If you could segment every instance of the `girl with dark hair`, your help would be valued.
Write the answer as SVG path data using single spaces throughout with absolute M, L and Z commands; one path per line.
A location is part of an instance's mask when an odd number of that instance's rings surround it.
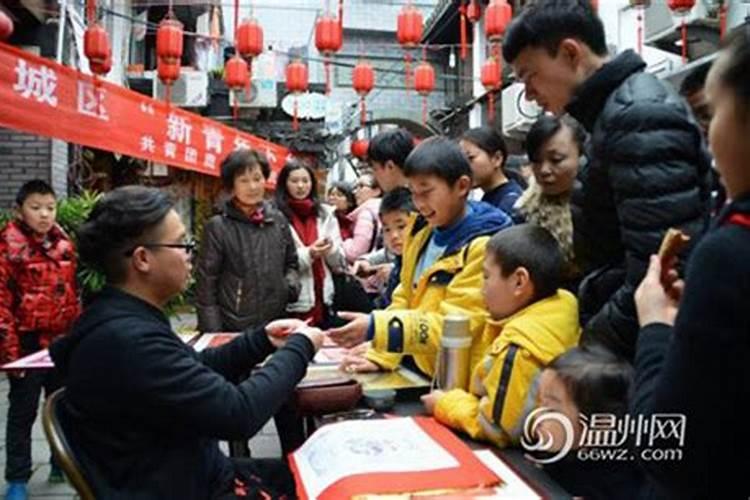
M 587 433 L 603 432 L 594 430 L 595 418 L 615 419 L 610 432 L 617 432 L 623 423 L 623 437 L 629 437 L 626 417 L 632 378 L 632 366 L 602 347 L 575 347 L 555 358 L 539 376 L 539 406 L 545 410 L 532 426 L 538 436 L 548 440 L 548 455 L 535 457 L 546 462 L 545 469 L 571 496 L 589 499 L 616 499 L 628 500 L 642 497 L 644 482 L 643 473 L 629 460 L 597 459 L 599 453 L 606 450 L 615 453 L 630 453 L 626 440 L 616 449 L 611 442 L 598 449 L 595 445 L 597 437 L 591 438 Z M 560 424 L 560 418 L 570 423 L 568 428 Z M 559 418 L 543 418 L 552 414 Z M 557 461 L 552 457 L 563 454 Z
M 504 169 L 508 154 L 507 146 L 499 132 L 491 127 L 485 126 L 468 130 L 461 138 L 460 145 L 471 165 L 474 187 L 480 187 L 484 192 L 483 201 L 499 208 L 508 214 L 512 213 L 513 205 L 524 191 L 516 180 L 510 179 Z
M 353 221 L 349 218 L 349 214 L 356 208 L 357 204 L 353 189 L 350 184 L 342 181 L 343 182 L 334 182 L 329 185 L 326 196 L 328 204 L 335 208 L 334 212 L 338 221 L 342 239 L 345 240 L 352 237 L 353 231 Z
M 326 324 L 329 309 L 333 302 L 334 292 L 332 272 L 343 272 L 346 266 L 339 225 L 332 208 L 321 204 L 318 199 L 316 178 L 312 169 L 301 162 L 291 161 L 286 164 L 278 176 L 275 197 L 277 206 L 287 217 L 291 224 L 293 239 L 297 250 L 301 288 L 298 300 L 287 305 L 287 311 L 296 317 L 308 320 L 314 325 Z
M 565 259 L 564 274 L 567 287 L 575 290 L 575 285 L 580 274 L 574 247 L 574 213 L 575 207 L 571 205 L 571 198 L 576 185 L 576 176 L 583 157 L 585 136 L 583 129 L 572 119 L 543 115 L 533 125 L 526 137 L 526 151 L 532 166 L 533 174 L 529 186 L 515 204 L 513 214 L 515 222 L 526 222 L 546 228 L 559 243 Z
M 750 275 L 750 149 L 750 26 L 746 23 L 734 31 L 708 75 L 706 93 L 714 111 L 709 130 L 709 142 L 730 201 L 691 253 L 684 282 L 677 279 L 676 257 L 662 259 L 652 255 L 647 274 L 634 295 L 640 327 L 636 348 L 634 411 L 647 418 L 666 412 L 683 414 L 686 422 L 681 461 L 642 462 L 649 475 L 663 492 L 671 498 L 747 498 L 750 493 L 750 484 L 735 464 L 746 464 L 750 440 L 746 415 L 739 409 L 750 393 L 750 353 L 748 303 Z

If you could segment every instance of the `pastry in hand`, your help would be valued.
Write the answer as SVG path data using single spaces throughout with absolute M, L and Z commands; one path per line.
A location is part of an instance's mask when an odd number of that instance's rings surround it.
M 668 265 L 671 259 L 676 256 L 686 247 L 691 238 L 678 229 L 670 228 L 666 233 L 662 241 L 658 254 L 662 264 L 661 281 L 664 284 L 667 280 L 667 275 L 670 269 Z

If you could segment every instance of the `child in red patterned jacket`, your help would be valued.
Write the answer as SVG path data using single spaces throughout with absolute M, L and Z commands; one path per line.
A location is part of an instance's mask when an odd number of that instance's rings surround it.
M 16 197 L 17 218 L 0 230 L 0 362 L 7 363 L 47 347 L 56 337 L 66 334 L 81 311 L 76 288 L 76 257 L 74 245 L 56 221 L 56 200 L 54 190 L 45 182 L 38 179 L 24 183 Z M 5 478 L 8 483 L 8 498 L 26 498 L 25 486 L 31 475 L 31 431 L 36 415 L 42 387 L 47 395 L 59 386 L 53 371 L 9 372 L 10 391 L 6 438 L 6 463 Z M 62 481 L 62 475 L 53 463 L 49 481 Z

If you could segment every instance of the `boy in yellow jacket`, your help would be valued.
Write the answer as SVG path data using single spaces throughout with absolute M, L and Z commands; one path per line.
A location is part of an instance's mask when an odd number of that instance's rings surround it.
M 490 205 L 466 201 L 472 185 L 470 165 L 457 144 L 447 138 L 435 137 L 422 142 L 406 159 L 404 171 L 412 194 L 413 202 L 419 214 L 408 229 L 403 253 L 399 284 L 394 292 L 391 305 L 387 309 L 377 310 L 370 314 L 342 313 L 338 315 L 351 321 L 347 325 L 327 332 L 333 340 L 346 347 L 352 347 L 370 339 L 373 344 L 364 356 L 346 358 L 345 368 L 358 371 L 390 370 L 398 366 L 404 354 L 412 355 L 418 368 L 429 376 L 433 376 L 442 330 L 443 319 L 446 314 L 459 313 L 469 317 L 471 332 L 477 342 L 482 333 L 487 316 L 481 296 L 481 268 L 487 242 L 492 234 L 511 225 L 510 216 Z
M 572 294 L 559 288 L 563 256 L 555 239 L 542 227 L 525 224 L 497 233 L 488 243 L 484 266 L 484 300 L 492 318 L 487 323 L 479 345 L 485 346 L 485 358 L 473 369 L 469 392 L 457 388 L 448 392 L 434 391 L 422 398 L 426 408 L 439 421 L 476 439 L 490 441 L 501 447 L 518 443 L 524 419 L 534 406 L 536 398 L 535 380 L 542 369 L 556 357 L 576 345 L 580 335 L 577 301 Z

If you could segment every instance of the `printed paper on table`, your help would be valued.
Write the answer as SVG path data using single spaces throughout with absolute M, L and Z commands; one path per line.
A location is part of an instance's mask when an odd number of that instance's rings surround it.
M 295 475 L 298 496 L 304 499 L 332 500 L 366 494 L 413 492 L 441 488 L 467 488 L 499 484 L 499 478 L 474 455 L 470 448 L 446 428 L 431 418 L 415 417 L 374 420 L 358 420 L 341 422 L 324 426 L 317 430 L 302 447 L 290 455 L 290 465 Z

